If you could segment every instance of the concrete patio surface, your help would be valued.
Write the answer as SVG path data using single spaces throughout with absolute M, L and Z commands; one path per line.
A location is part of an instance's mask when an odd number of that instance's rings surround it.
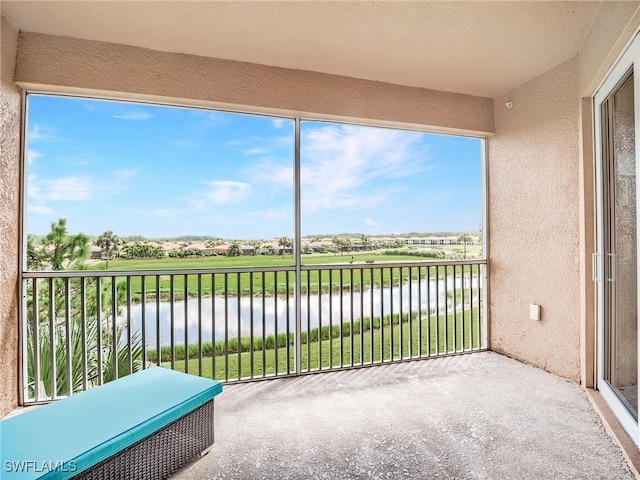
M 538 369 L 492 352 L 474 354 L 259 382 L 228 385 L 216 400 L 216 442 L 209 454 L 179 471 L 173 479 L 442 479 L 635 479 L 619 447 L 609 435 L 581 387 Z

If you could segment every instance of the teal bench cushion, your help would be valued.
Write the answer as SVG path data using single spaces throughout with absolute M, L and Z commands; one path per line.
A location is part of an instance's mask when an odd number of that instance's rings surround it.
M 95 388 L 0 421 L 0 449 L 2 461 L 0 468 L 0 478 L 9 480 L 52 479 L 68 479 L 157 431 L 212 399 L 222 391 L 222 384 L 216 381 L 178 372 L 161 367 L 154 367 L 119 379 Z

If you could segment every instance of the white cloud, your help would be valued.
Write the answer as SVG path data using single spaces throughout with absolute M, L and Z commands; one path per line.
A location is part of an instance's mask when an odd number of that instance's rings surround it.
M 379 227 L 380 225 L 376 220 L 369 218 L 365 218 L 364 221 L 365 224 L 371 226 L 375 227 Z
M 245 151 L 245 154 L 252 155 L 263 155 L 268 153 L 268 149 L 264 148 L 252 148 Z
M 45 205 L 37 204 L 35 205 L 29 205 L 27 208 L 28 211 L 33 213 L 42 215 L 51 216 L 55 214 L 55 210 L 51 209 Z
M 40 158 L 42 158 L 44 154 L 38 151 L 31 149 L 30 148 L 27 152 L 27 165 L 30 165 Z
M 43 181 L 38 184 L 37 188 L 28 189 L 31 196 L 40 200 L 73 201 L 85 201 L 91 199 L 94 189 L 91 177 L 84 175 L 80 175 L 56 179 Z
M 28 131 L 27 135 L 27 139 L 29 142 L 46 141 L 54 141 L 59 139 L 52 133 L 52 129 L 35 124 L 32 129 Z
M 286 125 L 290 125 L 292 122 L 291 120 L 282 118 L 272 118 L 272 123 L 275 128 L 282 128 Z
M 30 199 L 42 202 L 53 201 L 80 202 L 87 201 L 100 197 L 104 197 L 120 193 L 127 186 L 127 182 L 136 174 L 135 170 L 118 170 L 103 178 L 97 179 L 90 175 L 78 175 L 49 179 L 41 179 L 34 175 L 29 175 L 27 179 L 27 194 Z
M 251 185 L 245 182 L 227 181 L 210 181 L 204 183 L 209 189 L 194 193 L 191 197 L 190 204 L 195 208 L 201 210 L 208 208 L 208 206 L 229 203 L 236 203 L 247 197 L 251 190 Z
M 419 133 L 389 129 L 342 125 L 330 125 L 326 127 L 310 130 L 304 135 L 302 143 L 302 165 L 301 170 L 303 198 L 303 207 L 308 211 L 316 211 L 321 209 L 358 208 L 372 207 L 385 201 L 388 196 L 397 193 L 396 188 L 390 186 L 390 180 L 410 176 L 427 167 L 424 163 L 426 156 L 424 151 L 417 154 L 416 147 L 421 138 Z
M 281 188 L 292 190 L 294 185 L 294 170 L 292 164 L 283 164 L 281 161 L 265 158 L 251 165 L 252 166 L 241 173 L 253 182 L 263 185 L 267 185 L 272 187 Z
M 113 115 L 113 118 L 125 120 L 129 120 L 140 121 L 147 120 L 154 117 L 153 115 L 147 112 L 134 111 L 129 112 L 117 115 Z

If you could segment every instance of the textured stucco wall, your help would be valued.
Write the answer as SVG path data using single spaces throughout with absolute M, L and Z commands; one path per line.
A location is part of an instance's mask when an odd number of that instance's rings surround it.
M 575 57 L 495 100 L 496 136 L 488 139 L 488 151 L 490 288 L 489 310 L 491 325 L 490 345 L 493 350 L 507 354 L 574 381 L 580 381 L 580 349 L 579 172 L 579 128 L 578 61 Z M 542 319 L 538 322 L 529 319 L 529 304 L 542 305 Z M 515 102 L 511 111 L 504 106 L 507 101 Z
M 44 85 L 46 89 L 135 98 L 219 106 L 244 106 L 257 111 L 310 114 L 319 118 L 336 116 L 345 119 L 367 119 L 391 125 L 395 124 L 427 126 L 443 131 L 493 133 L 493 105 L 491 99 L 402 86 L 305 71 L 265 66 L 241 62 L 149 50 L 143 48 L 41 34 L 21 32 L 20 37 L 16 81 L 25 88 L 37 88 Z
M 608 71 L 638 28 L 640 24 L 640 1 L 621 1 L 613 2 L 607 1 L 602 3 L 583 42 L 579 55 L 579 77 L 578 92 L 581 97 L 592 96 Z
M 3 16 L 1 22 L 0 67 L 0 418 L 18 405 L 18 310 L 19 222 L 20 136 L 21 92 L 13 82 L 17 42 L 17 33 Z
M 594 165 L 592 108 L 590 96 L 594 93 L 606 74 L 640 25 L 639 2 L 603 2 L 577 56 L 494 100 L 496 135 L 488 139 L 490 294 L 491 348 L 591 387 L 594 383 L 595 355 L 595 293 L 591 269 L 591 254 L 594 250 Z M 542 305 L 542 322 L 529 320 L 529 306 L 532 302 Z M 513 100 L 515 107 L 508 111 L 503 104 Z

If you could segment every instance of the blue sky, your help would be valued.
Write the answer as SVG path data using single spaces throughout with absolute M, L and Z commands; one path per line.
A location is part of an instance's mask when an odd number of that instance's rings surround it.
M 120 236 L 135 235 L 158 238 L 186 235 L 205 235 L 238 239 L 266 239 L 293 235 L 294 120 L 289 119 L 140 104 L 35 95 L 28 96 L 27 145 L 27 233 L 45 234 L 56 219 L 66 218 L 69 232 L 98 235 L 109 229 Z M 301 180 L 302 235 L 316 235 L 342 233 L 387 234 L 409 232 L 478 231 L 481 220 L 481 140 L 390 129 L 305 121 L 301 126 Z

